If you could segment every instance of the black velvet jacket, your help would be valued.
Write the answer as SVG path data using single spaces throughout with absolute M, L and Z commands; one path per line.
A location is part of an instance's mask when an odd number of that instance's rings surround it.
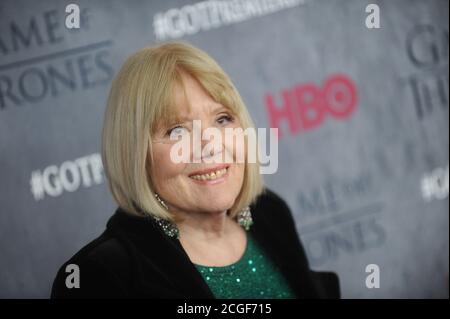
M 178 240 L 167 236 L 151 218 L 133 216 L 118 208 L 107 224 L 106 230 L 96 239 L 83 248 L 61 267 L 53 283 L 51 298 L 215 298 L 208 286 L 189 258 Z M 340 298 L 339 279 L 336 274 L 328 272 L 318 272 L 310 270 L 304 250 L 297 234 L 293 218 L 287 204 L 273 192 L 266 190 L 251 207 L 254 223 L 249 230 L 262 247 L 279 268 L 299 298 Z M 80 287 L 68 289 L 65 284 L 66 278 L 69 274 L 65 270 L 67 264 L 75 264 L 79 266 L 80 274 Z

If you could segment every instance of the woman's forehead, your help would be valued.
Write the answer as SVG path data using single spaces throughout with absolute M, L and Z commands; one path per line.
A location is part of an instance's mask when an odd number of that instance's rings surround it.
M 177 79 L 174 84 L 174 101 L 181 113 L 182 112 L 190 112 L 190 107 L 208 108 L 210 104 L 218 104 L 207 90 L 205 90 L 198 80 L 191 76 L 185 73 L 181 73 L 181 78 Z
M 213 101 L 206 101 L 202 103 L 181 104 L 174 107 L 173 112 L 173 117 L 169 118 L 169 122 L 174 121 L 180 123 L 187 122 L 195 120 L 200 120 L 206 116 L 213 116 L 221 112 L 231 112 L 228 108 L 221 104 Z
M 174 79 L 172 90 L 172 96 L 169 95 L 161 114 L 160 112 L 161 117 L 154 119 L 157 127 L 165 127 L 199 119 L 209 116 L 213 116 L 221 112 L 229 112 L 235 114 L 231 108 L 222 101 L 218 101 L 208 92 L 196 78 L 181 68 Z

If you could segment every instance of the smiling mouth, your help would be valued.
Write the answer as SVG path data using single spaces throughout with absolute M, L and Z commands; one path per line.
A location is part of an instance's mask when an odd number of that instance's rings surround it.
M 189 177 L 195 180 L 202 181 L 210 181 L 218 179 L 225 175 L 227 173 L 229 166 L 227 166 L 222 168 L 209 171 L 209 172 L 201 174 L 197 174 L 191 175 Z

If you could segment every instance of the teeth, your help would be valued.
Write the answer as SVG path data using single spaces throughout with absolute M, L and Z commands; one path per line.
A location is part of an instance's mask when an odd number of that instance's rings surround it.
M 225 168 L 207 174 L 195 175 L 191 176 L 191 178 L 198 180 L 213 180 L 218 178 L 222 176 L 226 173 L 227 169 Z

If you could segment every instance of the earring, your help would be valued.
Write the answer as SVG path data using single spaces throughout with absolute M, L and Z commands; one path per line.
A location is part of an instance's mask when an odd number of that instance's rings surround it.
M 253 221 L 250 209 L 250 207 L 248 206 L 238 213 L 237 218 L 238 223 L 247 231 L 248 231 L 253 224 Z
M 155 195 L 154 193 L 155 197 L 157 200 L 161 205 L 162 206 L 167 210 L 168 210 L 168 207 L 165 203 L 159 196 L 156 192 Z
M 176 225 L 169 221 L 156 216 L 152 215 L 156 222 L 161 228 L 166 235 L 170 237 L 178 239 L 179 237 L 179 230 L 176 226 Z
M 154 215 L 152 215 L 153 218 L 156 222 L 162 229 L 165 234 L 170 237 L 179 238 L 179 231 L 175 224 L 167 220 L 161 218 Z M 165 203 L 159 196 L 159 195 L 155 193 L 155 197 L 160 204 L 168 211 L 168 207 Z
M 167 220 L 161 218 L 151 214 L 152 217 L 161 228 L 166 235 L 170 237 L 179 238 L 179 230 L 175 224 Z M 242 210 L 238 213 L 237 218 L 238 224 L 243 227 L 247 232 L 253 224 L 253 221 L 249 205 Z M 155 197 L 160 204 L 168 211 L 168 205 L 160 198 L 158 194 L 154 193 Z

